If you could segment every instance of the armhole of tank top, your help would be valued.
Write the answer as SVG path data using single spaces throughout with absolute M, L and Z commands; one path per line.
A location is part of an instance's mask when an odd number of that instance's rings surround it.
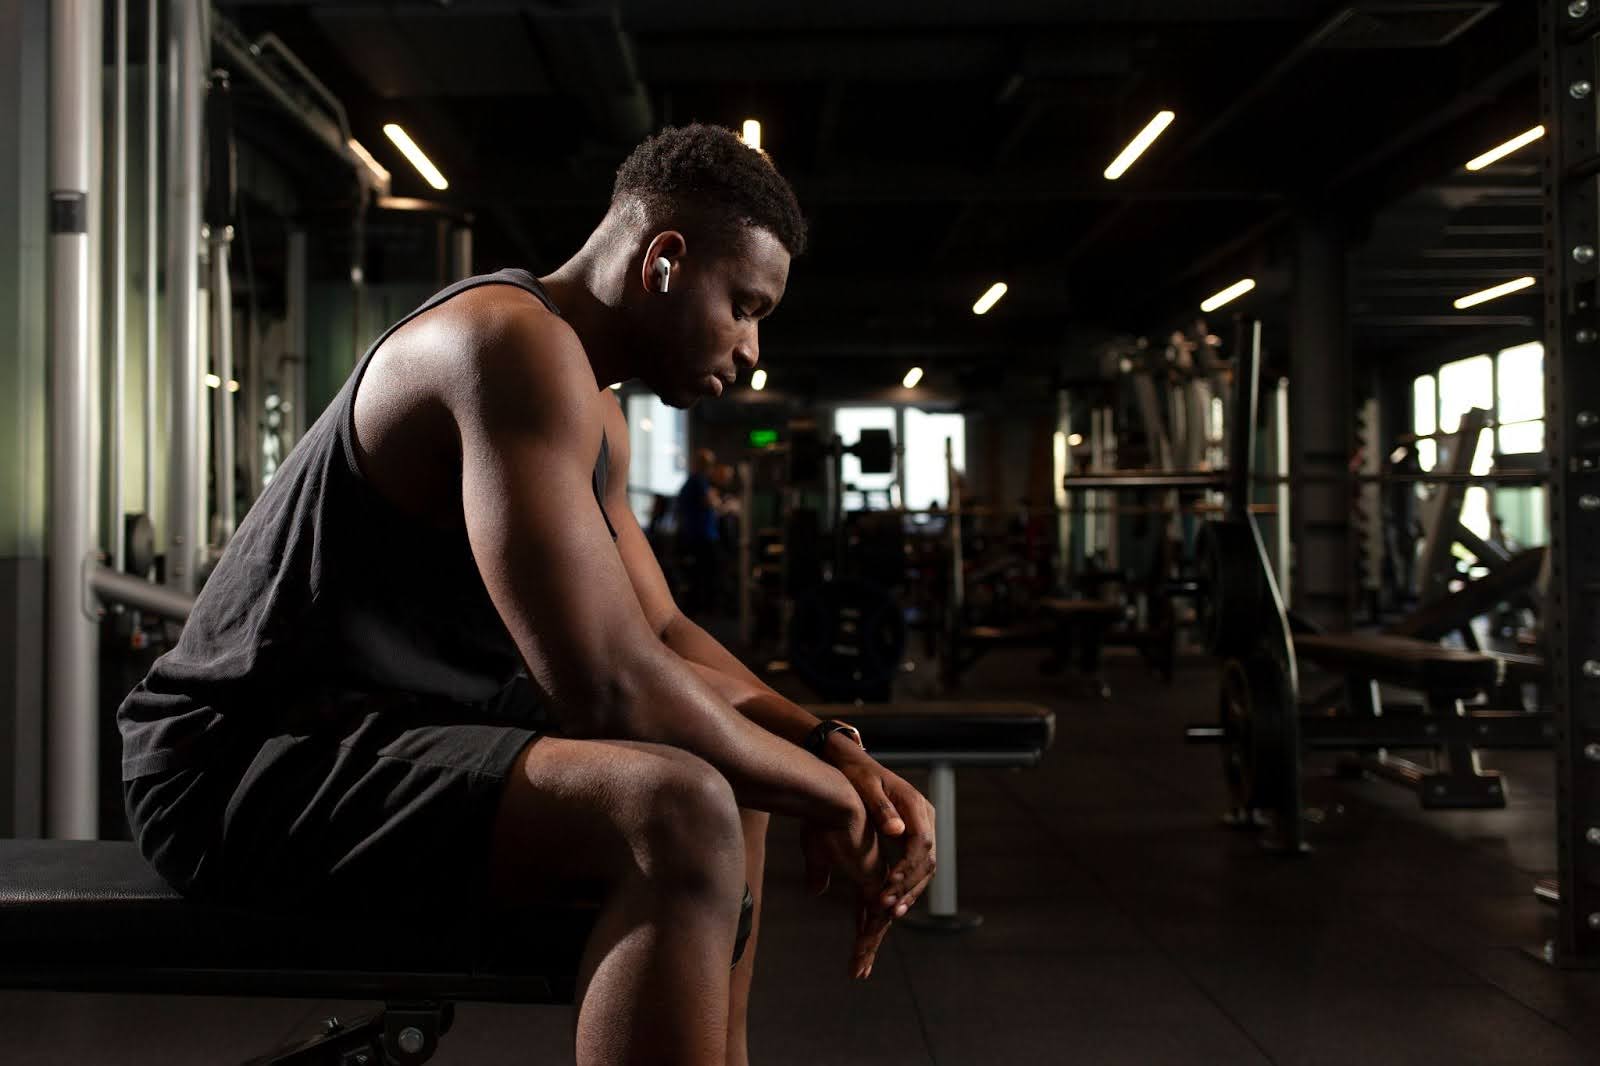
M 592 477 L 592 487 L 596 502 L 611 537 L 614 542 L 618 539 L 618 534 L 605 506 L 605 497 L 609 482 L 609 463 L 610 453 L 608 436 L 602 427 L 602 438 L 595 468 Z
M 494 273 L 467 278 L 448 286 L 387 328 L 365 353 L 338 400 L 341 406 L 337 432 L 348 472 L 359 482 L 367 480 L 360 468 L 355 446 L 354 412 L 357 393 L 370 363 L 380 347 L 392 334 L 417 317 L 465 291 L 487 284 L 506 284 L 530 292 L 554 315 L 561 318 L 561 313 L 533 275 L 522 268 L 507 268 Z M 510 275 L 520 275 L 526 282 Z

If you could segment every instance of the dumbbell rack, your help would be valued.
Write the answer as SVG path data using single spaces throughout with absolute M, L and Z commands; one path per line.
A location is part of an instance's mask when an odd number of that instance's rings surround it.
M 1540 5 L 1541 114 L 1546 130 L 1543 187 L 1546 232 L 1544 265 L 1546 446 L 1549 453 L 1550 583 L 1545 622 L 1550 675 L 1550 697 L 1556 725 L 1558 863 L 1560 886 L 1558 930 L 1545 956 L 1561 967 L 1600 965 L 1600 310 L 1596 283 L 1600 280 L 1600 156 L 1596 104 L 1596 51 L 1600 44 L 1600 3 L 1595 0 L 1544 0 Z

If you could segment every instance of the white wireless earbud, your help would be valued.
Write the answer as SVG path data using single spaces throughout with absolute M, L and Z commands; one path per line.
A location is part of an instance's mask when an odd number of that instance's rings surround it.
M 668 292 L 671 269 L 671 262 L 666 257 L 659 257 L 655 260 L 654 267 L 658 281 L 658 287 L 660 292 L 664 293 Z

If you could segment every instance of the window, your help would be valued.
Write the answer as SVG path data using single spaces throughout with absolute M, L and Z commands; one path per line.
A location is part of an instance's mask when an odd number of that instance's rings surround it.
M 1476 407 L 1490 411 L 1489 427 L 1477 443 L 1470 468 L 1475 475 L 1492 471 L 1495 456 L 1539 453 L 1545 450 L 1543 348 L 1537 340 L 1501 350 L 1494 355 L 1477 355 L 1442 366 L 1437 373 L 1418 376 L 1413 382 L 1413 432 L 1420 438 L 1458 431 L 1463 414 Z M 1467 490 L 1462 513 L 1463 524 L 1485 539 L 1495 533 L 1491 516 L 1500 519 L 1504 528 L 1498 532 L 1523 547 L 1547 543 L 1546 493 L 1542 488 L 1493 488 L 1474 485 Z M 1440 456 L 1436 440 L 1417 441 L 1417 459 L 1422 470 L 1433 470 Z
M 627 396 L 626 409 L 631 453 L 628 492 L 630 504 L 641 526 L 648 529 L 655 495 L 676 496 L 686 476 L 687 448 L 687 413 L 668 406 L 653 394 L 641 393 Z
M 1497 360 L 1497 419 L 1499 423 L 1499 452 L 1503 454 L 1537 453 L 1544 450 L 1544 407 L 1543 346 L 1538 341 L 1500 351 Z
M 839 408 L 834 414 L 834 430 L 846 448 L 857 443 L 862 429 L 888 429 L 892 438 L 897 439 L 897 411 L 893 406 Z M 858 510 L 866 507 L 866 493 L 871 492 L 875 499 L 874 507 L 882 508 L 884 501 L 883 496 L 896 482 L 896 473 L 880 474 L 863 474 L 857 456 L 846 454 L 843 458 L 842 473 L 844 485 L 852 487 L 843 494 L 843 506 L 845 510 Z
M 905 408 L 904 485 L 905 505 L 907 509 L 917 510 L 947 505 L 948 482 L 945 458 L 945 440 L 951 442 L 954 463 L 958 471 L 965 469 L 965 416 L 957 413 L 927 413 L 915 408 Z
M 1431 437 L 1437 432 L 1437 403 L 1435 375 L 1429 374 L 1416 377 L 1413 386 L 1413 431 L 1417 436 L 1430 438 L 1417 441 L 1417 455 L 1420 468 L 1425 471 L 1432 470 L 1437 460 L 1437 443 Z
M 1438 372 L 1438 432 L 1453 433 L 1459 429 L 1462 415 L 1475 407 L 1492 411 L 1494 406 L 1494 386 L 1493 359 L 1486 354 L 1443 365 Z

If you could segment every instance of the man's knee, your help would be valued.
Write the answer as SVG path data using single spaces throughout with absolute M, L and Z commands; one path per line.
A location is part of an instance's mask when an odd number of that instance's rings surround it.
M 642 783 L 644 813 L 639 829 L 638 854 L 642 873 L 651 880 L 680 889 L 704 890 L 718 894 L 742 894 L 744 879 L 744 827 L 732 787 L 718 771 L 698 758 L 662 760 L 650 780 Z

